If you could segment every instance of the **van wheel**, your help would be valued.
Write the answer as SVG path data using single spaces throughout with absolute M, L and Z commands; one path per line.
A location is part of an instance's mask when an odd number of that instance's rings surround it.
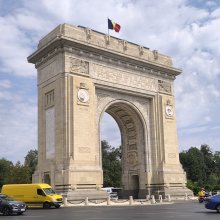
M 55 208 L 60 208 L 60 205 L 55 205 Z
M 44 210 L 45 209 L 48 209 L 52 206 L 51 205 L 49 202 L 45 202 L 43 205 Z
M 216 209 L 217 213 L 220 213 L 220 204 L 218 205 L 217 205 Z
M 2 210 L 3 215 L 6 216 L 12 215 L 12 210 L 8 207 L 4 207 Z

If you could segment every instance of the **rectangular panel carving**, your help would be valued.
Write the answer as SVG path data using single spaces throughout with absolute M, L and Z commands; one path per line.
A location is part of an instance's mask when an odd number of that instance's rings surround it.
M 70 58 L 70 72 L 74 73 L 83 74 L 89 74 L 89 63 L 83 60 L 78 59 L 71 57 Z
M 46 159 L 53 159 L 55 155 L 55 108 L 53 107 L 46 110 Z

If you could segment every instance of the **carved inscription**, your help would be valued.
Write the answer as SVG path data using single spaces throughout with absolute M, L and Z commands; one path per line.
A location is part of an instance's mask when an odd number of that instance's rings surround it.
M 139 75 L 131 74 L 128 72 L 122 71 L 115 69 L 110 68 L 95 64 L 91 64 L 91 76 L 97 79 L 98 79 L 110 82 L 124 85 L 134 87 L 140 88 L 146 90 L 153 91 L 157 91 L 157 81 L 158 80 Z
M 176 154 L 174 153 L 168 153 L 168 158 L 176 158 Z
M 82 74 L 89 74 L 89 63 L 85 61 L 78 59 L 77 59 L 70 57 L 70 72 L 72 72 Z
M 79 152 L 82 153 L 90 153 L 90 148 L 88 147 L 79 147 Z

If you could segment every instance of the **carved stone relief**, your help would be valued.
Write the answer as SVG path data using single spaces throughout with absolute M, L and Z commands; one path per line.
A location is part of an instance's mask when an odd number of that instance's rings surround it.
M 167 82 L 160 80 L 158 80 L 158 88 L 159 92 L 171 93 L 171 84 Z
M 171 119 L 173 119 L 174 115 L 174 108 L 172 102 L 171 104 L 171 100 L 168 99 L 166 102 L 165 107 L 165 117 Z
M 129 154 L 127 156 L 129 165 L 133 167 L 137 165 L 138 161 L 138 156 L 136 151 L 132 151 L 127 153 Z
M 89 63 L 85 61 L 71 57 L 70 58 L 70 72 L 81 74 L 89 74 Z

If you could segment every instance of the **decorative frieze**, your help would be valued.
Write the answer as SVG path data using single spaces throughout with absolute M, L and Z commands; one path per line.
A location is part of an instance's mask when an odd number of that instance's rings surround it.
M 128 72 L 99 65 L 92 63 L 91 66 L 90 76 L 96 79 L 102 80 L 114 83 L 132 87 L 136 87 L 142 89 L 156 92 L 157 90 L 157 81 L 155 78 L 151 78 L 147 77 L 141 75 L 131 74 Z

